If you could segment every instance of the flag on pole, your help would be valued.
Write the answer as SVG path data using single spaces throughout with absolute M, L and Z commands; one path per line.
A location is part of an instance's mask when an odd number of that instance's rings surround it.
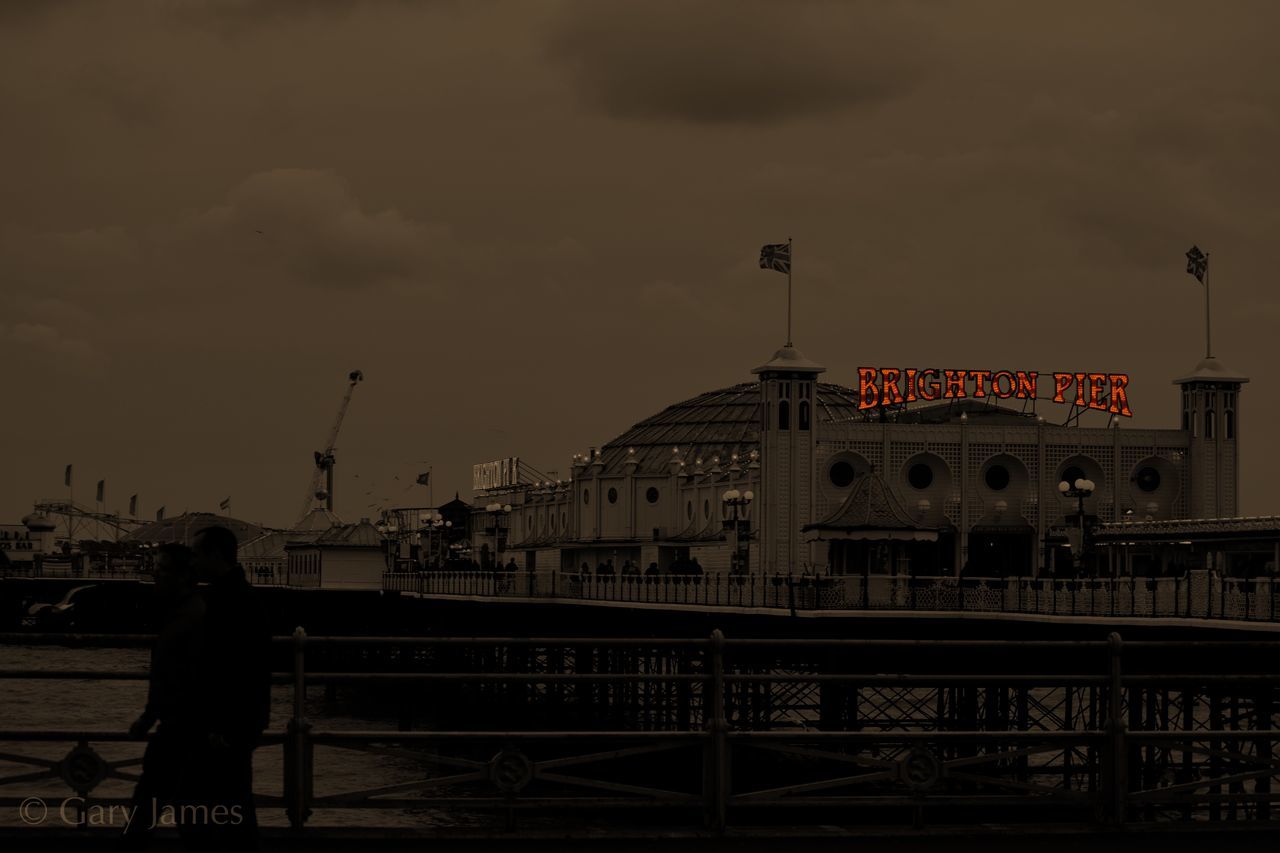
M 416 484 L 427 486 L 430 481 L 430 472 L 426 472 L 418 475 L 416 482 Z
M 767 244 L 762 247 L 760 257 L 760 268 L 773 270 L 784 273 L 790 273 L 791 259 L 790 245 L 786 243 L 780 244 Z
M 219 506 L 220 510 L 225 511 L 229 510 L 231 505 L 231 499 L 229 495 L 227 498 L 220 502 Z
M 96 493 L 96 501 L 100 503 L 104 501 L 105 487 L 105 480 L 99 480 L 97 484 Z
M 1199 249 L 1198 246 L 1193 245 L 1191 249 L 1186 253 L 1187 263 L 1186 272 L 1194 276 L 1203 284 L 1207 273 L 1208 260 L 1208 256 Z
M 166 508 L 162 506 L 157 510 L 156 515 L 156 521 L 162 521 L 164 516 L 165 509 Z
M 68 463 L 65 467 L 64 480 L 64 485 L 70 487 L 72 484 L 72 465 Z
M 130 517 L 136 516 L 137 506 L 137 499 L 139 495 L 135 494 L 130 497 L 129 509 L 129 513 Z

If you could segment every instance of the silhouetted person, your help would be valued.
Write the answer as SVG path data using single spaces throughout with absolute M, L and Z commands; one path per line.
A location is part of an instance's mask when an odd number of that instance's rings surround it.
M 160 723 L 144 752 L 141 777 L 134 791 L 134 812 L 117 849 L 124 851 L 144 850 L 154 831 L 156 819 L 166 807 L 176 806 L 192 788 L 194 772 L 200 771 L 186 760 L 202 737 L 201 716 L 202 700 L 199 683 L 206 610 L 204 601 L 197 588 L 191 550 L 180 544 L 166 544 L 158 550 L 154 565 L 157 636 L 151 652 L 150 678 L 146 707 L 128 731 L 136 739 L 144 739 L 153 725 Z
M 199 576 L 209 584 L 205 587 L 206 617 L 203 696 L 204 702 L 203 783 L 198 800 L 213 812 L 219 806 L 231 816 L 220 823 L 212 820 L 195 827 L 198 842 L 211 850 L 234 850 L 239 853 L 257 849 L 257 824 L 252 791 L 252 754 L 269 722 L 271 635 L 260 600 L 236 560 L 237 538 L 224 527 L 209 527 L 199 533 L 194 544 L 194 562 Z
M 506 566 L 505 568 L 508 573 L 513 574 L 518 573 L 518 567 L 516 562 L 512 556 Z
M 652 583 L 654 578 L 656 578 L 660 573 L 658 565 L 656 561 L 650 563 L 648 567 L 645 569 L 644 574 L 648 580 L 646 582 Z

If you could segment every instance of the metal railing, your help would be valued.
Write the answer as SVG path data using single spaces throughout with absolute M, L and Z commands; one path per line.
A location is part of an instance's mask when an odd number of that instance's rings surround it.
M 544 571 L 432 571 L 383 574 L 383 589 L 429 596 L 450 596 L 577 600 L 642 604 L 719 606 L 798 611 L 835 611 L 858 610 L 1038 614 L 1058 616 L 1177 617 L 1272 622 L 1280 612 L 1280 584 L 1271 578 L 1236 579 L 1196 571 L 1182 577 L 1155 578 L 1071 579 L 880 575 L 741 575 L 721 573 L 698 575 L 602 575 Z
M 1280 675 L 1268 671 L 1180 670 L 1189 660 L 1274 661 L 1280 642 L 1198 642 L 1047 641 L 727 640 L 718 630 L 706 639 L 568 638 L 308 638 L 300 627 L 291 638 L 277 638 L 292 654 L 292 669 L 276 676 L 293 690 L 292 713 L 284 730 L 268 732 L 262 743 L 284 748 L 282 796 L 258 796 L 260 807 L 282 807 L 299 833 L 317 809 L 438 809 L 487 812 L 510 828 L 521 814 L 552 811 L 571 817 L 660 811 L 665 825 L 681 821 L 712 828 L 768 824 L 770 812 L 809 822 L 928 823 L 1049 823 L 1067 820 L 1128 829 L 1165 822 L 1270 824 L 1275 813 Z M 87 808 L 126 802 L 92 795 L 103 778 L 136 779 L 124 769 L 141 759 L 105 761 L 92 744 L 128 739 L 114 731 L 5 730 L 0 742 L 75 744 L 61 762 L 5 750 L 0 758 L 40 768 L 0 778 L 0 791 L 39 779 L 62 779 Z M 403 716 L 398 731 L 326 729 L 306 717 L 307 686 L 322 684 L 432 697 L 446 725 L 420 732 Z M 325 792 L 314 768 L 320 748 L 396 756 L 417 768 L 409 779 Z M 146 679 L 146 672 L 6 670 L 0 678 Z M 50 642 L 50 635 L 4 635 L 13 642 Z M 961 653 L 969 668 L 946 667 L 942 657 Z M 885 669 L 876 660 L 937 669 Z M 103 635 L 74 641 L 118 643 L 121 637 Z M 1017 668 L 1030 660 L 1045 664 L 1038 674 Z M 20 804 L 19 793 L 0 797 L 3 808 Z M 592 726 L 575 726 L 584 711 L 592 713 Z M 1173 671 L 1150 671 L 1152 661 L 1169 664 Z M 503 726 L 487 728 L 496 707 Z M 360 660 L 360 671 L 333 669 Z

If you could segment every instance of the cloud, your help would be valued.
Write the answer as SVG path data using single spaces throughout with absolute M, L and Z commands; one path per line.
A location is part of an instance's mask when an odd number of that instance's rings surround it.
M 547 46 L 551 58 L 570 71 L 572 82 L 592 108 L 615 117 L 671 119 L 704 124 L 768 124 L 873 105 L 906 92 L 922 69 L 930 36 L 907 7 L 800 2 L 781 8 L 771 3 L 728 0 L 692 4 L 669 2 L 630 4 L 581 3 L 572 5 Z
M 212 230 L 220 239 L 232 241 L 258 261 L 283 268 L 304 284 L 349 288 L 408 282 L 437 285 L 456 274 L 456 240 L 448 224 L 417 221 L 392 208 L 370 212 L 354 197 L 345 181 L 330 171 L 279 169 L 252 175 L 229 192 L 226 203 L 208 211 L 197 220 L 196 230 Z
M 52 367 L 60 371 L 77 375 L 97 375 L 102 369 L 101 355 L 91 343 L 67 336 L 60 329 L 42 323 L 19 322 L 10 324 L 0 323 L 0 353 L 6 353 L 5 362 L 11 364 L 39 364 L 43 370 Z

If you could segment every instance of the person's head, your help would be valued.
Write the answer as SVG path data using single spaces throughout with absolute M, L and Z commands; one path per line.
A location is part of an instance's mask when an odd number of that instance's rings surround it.
M 237 540 L 234 534 L 223 526 L 210 526 L 199 531 L 193 543 L 194 563 L 199 577 L 205 580 L 212 580 L 220 577 L 236 567 Z
M 154 575 L 157 593 L 165 598 L 171 598 L 195 588 L 197 580 L 193 563 L 193 551 L 184 545 L 177 543 L 168 543 L 157 549 L 154 565 Z

